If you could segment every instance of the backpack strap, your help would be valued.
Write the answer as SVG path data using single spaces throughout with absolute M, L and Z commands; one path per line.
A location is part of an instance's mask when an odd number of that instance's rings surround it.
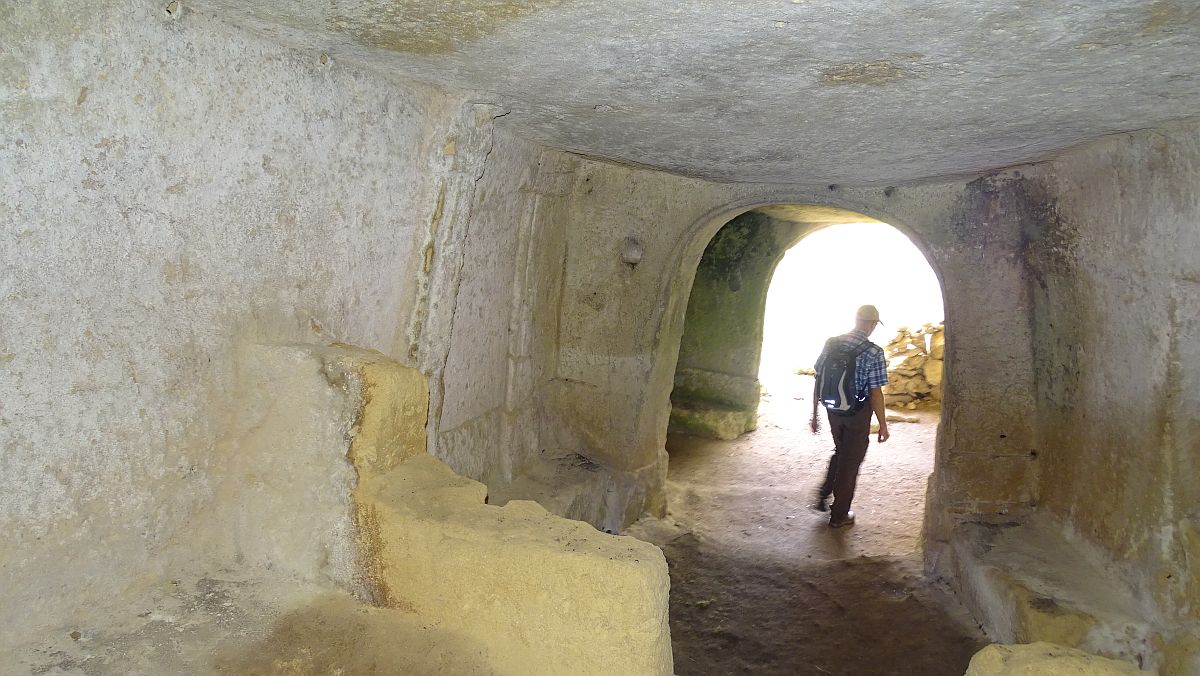
M 858 358 L 871 348 L 874 345 L 868 340 L 864 340 L 863 344 L 859 346 L 853 351 L 854 367 L 854 372 L 851 376 L 855 385 L 857 382 Z M 867 400 L 858 400 L 857 395 L 857 391 L 855 391 L 853 399 L 859 404 L 855 406 L 855 411 L 861 410 L 861 405 L 869 399 L 869 392 Z

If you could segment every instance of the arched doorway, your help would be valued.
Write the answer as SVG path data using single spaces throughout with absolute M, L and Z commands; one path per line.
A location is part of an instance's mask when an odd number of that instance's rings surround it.
M 744 669 L 788 673 L 871 673 L 856 651 L 825 650 L 845 640 L 822 638 L 825 631 L 852 634 L 868 626 L 888 647 L 869 651 L 871 659 L 903 660 L 922 673 L 961 671 L 980 642 L 966 616 L 949 617 L 943 600 L 921 578 L 920 533 L 925 480 L 932 467 L 937 423 L 925 425 L 922 466 L 903 461 L 905 512 L 907 538 L 899 546 L 887 536 L 897 515 L 880 512 L 875 522 L 848 533 L 829 529 L 820 515 L 807 511 L 827 453 L 827 436 L 788 440 L 804 430 L 806 401 L 785 401 L 798 412 L 793 421 L 765 421 L 767 428 L 736 438 L 757 426 L 761 388 L 758 370 L 762 354 L 764 309 L 772 277 L 788 248 L 812 234 L 839 224 L 879 222 L 849 210 L 802 205 L 757 208 L 732 216 L 704 244 L 681 323 L 679 357 L 673 385 L 668 492 L 669 515 L 658 533 L 634 533 L 661 544 L 673 568 L 672 627 L 678 673 L 722 673 Z
M 762 369 L 781 358 L 779 343 L 764 342 L 764 322 L 768 294 L 778 265 L 797 243 L 819 230 L 854 224 L 858 229 L 842 235 L 837 248 L 824 247 L 810 266 L 810 284 L 796 284 L 794 267 L 784 271 L 793 294 L 794 312 L 785 317 L 786 331 L 813 325 L 820 330 L 802 336 L 808 340 L 786 348 L 789 355 L 796 355 L 796 367 L 815 357 L 825 336 L 843 332 L 847 311 L 867 301 L 893 311 L 892 328 L 908 328 L 914 319 L 940 325 L 942 321 L 942 296 L 936 272 L 907 235 L 883 222 L 849 210 L 814 205 L 775 205 L 748 210 L 732 218 L 710 238 L 698 263 L 689 294 L 673 381 L 669 432 L 729 440 L 756 428 Z M 903 373 L 908 388 L 889 393 L 889 404 L 927 404 L 941 399 L 941 370 L 930 365 L 930 378 L 936 378 L 936 384 L 913 385 L 911 374 Z M 932 349 L 924 327 L 913 327 L 909 352 Z M 880 332 L 874 337 L 889 343 L 903 339 Z M 932 303 L 914 303 L 910 287 L 918 285 L 914 292 Z M 914 358 L 908 367 L 921 367 Z

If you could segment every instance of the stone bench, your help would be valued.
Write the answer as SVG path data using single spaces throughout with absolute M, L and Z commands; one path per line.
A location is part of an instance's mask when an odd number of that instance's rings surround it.
M 951 547 L 953 571 L 959 595 L 992 640 L 1001 643 L 1050 642 L 1142 666 L 1152 658 L 1151 643 L 1156 632 L 1151 621 L 1144 616 L 1132 592 L 1104 568 L 1103 563 L 1065 540 L 1051 523 L 1032 520 L 1027 523 L 963 523 L 957 528 Z
M 1129 663 L 1097 656 L 1079 650 L 1042 642 L 1030 644 L 1014 645 L 989 645 L 974 656 L 964 676 L 1145 676 L 1146 673 Z
M 366 533 L 377 604 L 403 608 L 469 637 L 488 649 L 488 662 L 503 673 L 580 673 L 671 674 L 672 664 L 667 611 L 669 584 L 665 560 L 658 548 L 632 538 L 607 535 L 584 523 L 555 516 L 533 501 L 513 500 L 502 508 L 485 504 L 486 486 L 457 475 L 442 462 L 425 454 L 408 459 L 388 473 L 362 481 L 355 495 L 359 525 Z
M 669 579 L 665 558 L 657 547 L 633 538 L 608 535 L 588 524 L 555 516 L 534 501 L 514 500 L 501 507 L 487 504 L 487 486 L 454 473 L 446 464 L 425 452 L 426 381 L 420 374 L 376 353 L 341 348 L 322 354 L 330 381 L 354 393 L 361 406 L 348 455 L 359 476 L 352 495 L 361 583 L 378 606 L 404 609 L 481 647 L 483 661 L 503 674 L 671 674 L 673 669 L 668 620 Z

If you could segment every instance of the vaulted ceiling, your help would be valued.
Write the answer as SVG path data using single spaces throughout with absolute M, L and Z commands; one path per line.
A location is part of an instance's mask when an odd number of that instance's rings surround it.
M 532 140 L 586 155 L 717 180 L 877 184 L 975 172 L 1044 158 L 1055 150 L 1110 133 L 1156 126 L 1168 120 L 1200 114 L 1200 3 L 1195 0 L 1105 0 L 1101 2 L 942 0 L 686 0 L 675 2 L 656 0 L 321 0 L 317 2 L 198 0 L 188 5 L 292 44 L 415 79 L 472 91 L 511 110 L 502 122 Z

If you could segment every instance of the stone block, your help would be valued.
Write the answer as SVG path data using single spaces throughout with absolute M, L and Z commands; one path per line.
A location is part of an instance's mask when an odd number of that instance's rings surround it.
M 755 377 L 735 375 L 702 369 L 688 368 L 680 368 L 675 374 L 672 400 L 700 404 L 714 405 L 742 409 L 756 408 L 759 402 L 761 390 L 759 381 Z
M 532 455 L 509 482 L 489 482 L 488 504 L 503 505 L 512 500 L 533 500 L 554 514 L 568 518 L 587 522 L 605 532 L 618 533 L 640 516 L 643 508 L 652 511 L 653 496 L 649 494 L 648 486 L 661 486 L 665 478 L 652 475 L 660 469 L 665 470 L 665 463 L 657 463 L 638 471 L 621 470 L 575 453 L 546 450 Z
M 339 362 L 355 352 L 369 373 L 368 361 L 385 358 L 377 352 L 344 350 L 321 345 L 244 343 L 236 348 L 236 380 L 229 395 L 235 403 L 211 462 L 213 493 L 209 507 L 190 524 L 187 535 L 199 552 L 304 580 L 330 579 L 349 588 L 355 577 L 352 512 L 349 497 L 355 482 L 355 470 L 346 457 L 357 454 L 368 468 L 376 463 L 374 440 L 392 439 L 395 449 L 406 449 L 415 439 L 424 440 L 424 407 L 420 407 L 415 437 L 403 439 L 396 429 L 407 429 L 407 420 L 384 424 L 385 416 L 396 411 L 390 383 L 376 398 L 375 410 L 363 417 L 364 404 L 372 395 L 372 383 L 385 377 L 361 374 L 358 367 Z M 423 397 L 424 381 L 417 373 Z M 353 441 L 357 426 L 359 441 Z
M 1065 645 L 1078 646 L 1084 643 L 1089 633 L 1097 624 L 1096 618 L 1078 609 L 1062 603 L 1053 597 L 1031 590 L 1021 578 L 1003 569 L 991 571 L 998 585 L 1005 587 L 1011 592 L 1016 612 L 1016 639 L 1023 642 L 1036 640 Z
M 218 491 L 236 510 L 233 516 L 258 526 L 236 528 L 238 551 L 246 561 L 303 579 L 327 577 L 382 607 L 413 612 L 423 625 L 458 637 L 475 652 L 460 657 L 478 659 L 500 674 L 598 673 L 670 674 L 672 665 L 667 613 L 669 579 L 661 550 L 638 540 L 607 535 L 584 523 L 555 516 L 533 502 L 515 501 L 502 508 L 487 505 L 487 487 L 457 474 L 426 452 L 427 382 L 421 374 L 377 352 L 345 346 L 251 345 L 244 349 L 240 396 L 244 411 L 236 435 L 230 442 L 233 480 Z M 631 477 L 629 483 L 641 486 L 641 477 Z
M 335 345 L 323 351 L 324 371 L 334 384 L 359 389 L 359 407 L 355 431 L 348 455 L 360 473 L 366 469 L 385 472 L 412 455 L 425 453 L 426 423 L 429 402 L 427 381 L 419 371 L 404 366 L 380 353 L 341 345 Z
M 930 340 L 930 347 L 929 356 L 933 359 L 940 360 L 944 360 L 945 344 L 945 335 L 944 331 L 939 331 L 931 335 Z
M 1028 523 L 962 524 L 953 533 L 954 578 L 960 598 L 976 618 L 980 619 L 989 638 L 1004 643 L 1051 642 L 1134 663 L 1147 664 L 1153 659 L 1150 640 L 1155 630 L 1139 611 L 1132 591 L 1121 584 L 1091 552 L 1067 542 L 1053 522 L 1041 520 Z
M 672 407 L 668 431 L 673 434 L 682 434 L 707 438 L 731 440 L 757 427 L 757 410 L 744 410 L 676 404 Z
M 940 360 L 930 359 L 923 364 L 923 374 L 926 381 L 933 387 L 941 387 L 944 368 L 944 362 Z
M 445 465 L 431 456 L 415 456 L 384 476 L 375 476 L 360 484 L 355 497 L 366 553 L 371 560 L 375 599 L 383 605 L 407 609 L 473 639 L 487 649 L 489 661 L 500 673 L 549 674 L 671 674 L 672 658 L 667 616 L 669 582 L 665 560 L 660 549 L 635 539 L 604 534 L 586 524 L 555 517 L 534 502 L 514 501 L 503 507 L 485 505 L 486 487 L 456 475 Z
M 1200 628 L 1193 626 L 1180 628 L 1178 634 L 1169 638 L 1162 638 L 1156 641 L 1156 648 L 1162 654 L 1162 659 L 1159 665 L 1160 672 L 1165 676 L 1185 675 L 1190 676 L 1200 673 Z
M 906 388 L 913 393 L 919 395 L 926 395 L 931 391 L 931 387 L 922 374 L 918 373 L 909 379 L 906 385 Z
M 973 657 L 964 676 L 1134 676 L 1148 673 L 1127 662 L 1109 659 L 1071 648 L 1046 642 L 1039 642 L 1031 644 L 1007 645 L 994 644 L 984 648 Z

